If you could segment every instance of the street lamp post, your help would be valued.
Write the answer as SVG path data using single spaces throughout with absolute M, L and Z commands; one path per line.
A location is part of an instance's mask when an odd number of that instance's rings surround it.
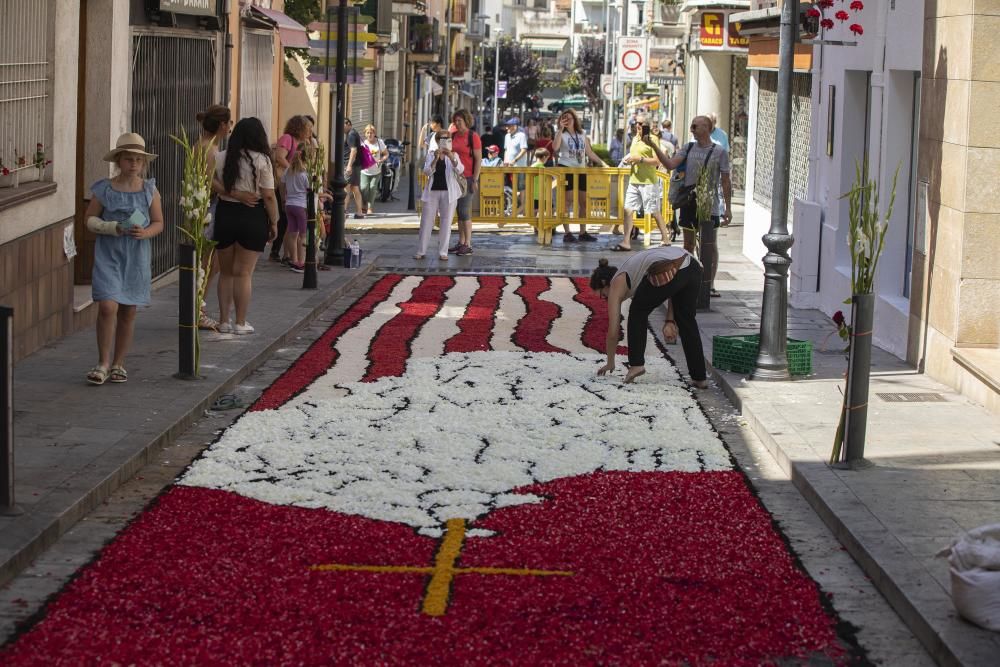
M 780 24 L 779 66 L 777 92 L 777 113 L 770 229 L 761 239 L 769 252 L 764 258 L 765 276 L 758 354 L 751 380 L 786 380 L 790 378 L 787 360 L 787 293 L 789 268 L 792 261 L 788 252 L 794 241 L 787 227 L 791 140 L 792 88 L 794 69 L 794 52 L 799 14 L 799 0 L 785 0 L 782 9 Z
M 500 44 L 500 38 L 503 32 L 503 29 L 496 29 L 495 59 L 494 84 L 493 110 L 491 131 L 498 125 L 498 109 L 499 101 L 498 97 L 499 87 L 499 66 Z

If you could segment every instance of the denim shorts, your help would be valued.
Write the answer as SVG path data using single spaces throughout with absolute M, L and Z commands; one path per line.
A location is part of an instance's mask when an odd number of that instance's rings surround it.
M 466 177 L 467 187 L 467 194 L 457 200 L 457 219 L 460 221 L 471 221 L 471 216 L 472 199 L 477 195 L 473 191 L 473 181 L 472 177 Z

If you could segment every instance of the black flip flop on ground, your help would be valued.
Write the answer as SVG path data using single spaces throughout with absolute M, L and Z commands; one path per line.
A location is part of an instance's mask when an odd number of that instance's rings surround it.
M 632 249 L 629 247 L 625 247 L 620 244 L 616 244 L 615 246 L 611 247 L 611 251 L 618 252 L 630 252 Z

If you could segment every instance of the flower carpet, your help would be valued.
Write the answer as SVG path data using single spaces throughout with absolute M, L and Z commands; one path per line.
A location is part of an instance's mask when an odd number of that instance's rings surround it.
M 650 346 L 646 375 L 633 385 L 598 375 L 606 327 L 605 303 L 578 278 L 386 275 L 350 307 L 189 469 L 56 597 L 38 622 L 0 652 L 0 663 L 15 665 L 91 664 L 638 665 L 752 665 L 806 661 L 845 664 L 865 661 L 815 584 L 802 569 L 672 363 Z

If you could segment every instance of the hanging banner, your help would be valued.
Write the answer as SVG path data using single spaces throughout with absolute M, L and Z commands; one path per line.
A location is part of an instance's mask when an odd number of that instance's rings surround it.
M 501 80 L 497 82 L 497 99 L 506 99 L 507 95 L 508 82 Z
M 648 38 L 644 37 L 623 36 L 618 38 L 618 80 L 622 82 L 640 82 L 645 83 L 647 79 L 648 63 Z

